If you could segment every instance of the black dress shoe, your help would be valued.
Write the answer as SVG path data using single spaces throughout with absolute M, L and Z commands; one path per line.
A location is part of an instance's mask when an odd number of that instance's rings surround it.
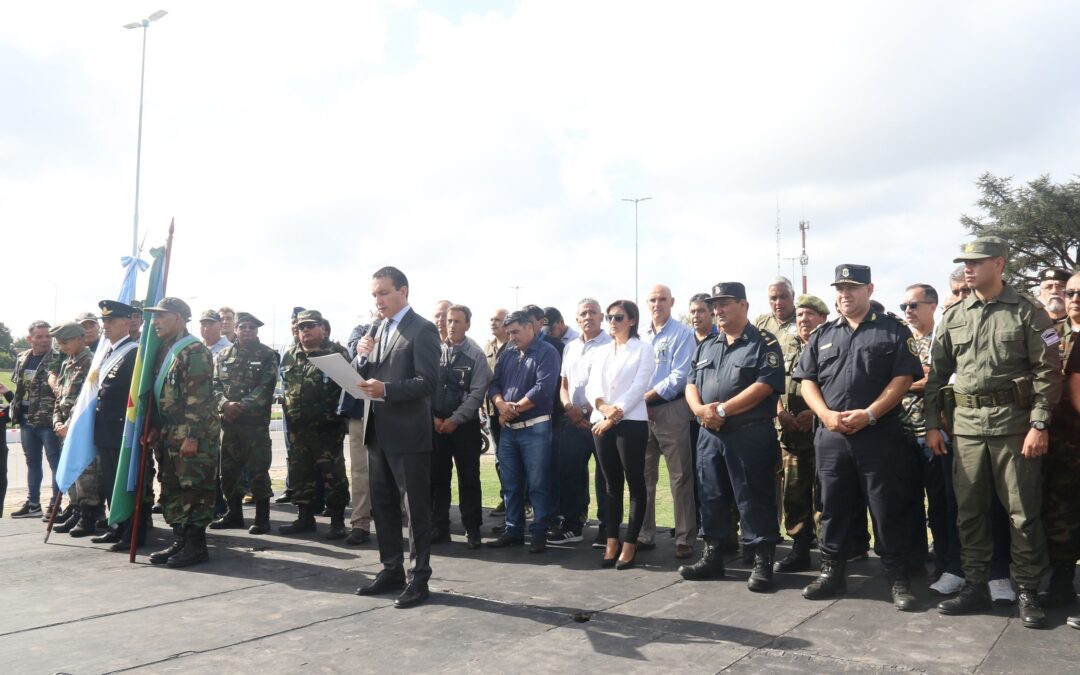
M 502 548 L 514 546 L 521 546 L 525 543 L 524 536 L 520 536 L 509 535 L 504 532 L 499 538 L 494 541 L 487 542 L 487 546 L 491 548 Z
M 991 601 L 987 584 L 975 584 L 966 581 L 964 586 L 956 597 L 938 603 L 938 609 L 941 614 L 950 615 L 960 615 L 992 610 L 993 605 Z
M 431 545 L 449 543 L 451 539 L 450 533 L 446 530 L 438 529 L 433 529 L 431 533 Z
M 398 598 L 394 601 L 394 606 L 401 609 L 413 607 L 422 603 L 430 597 L 429 589 L 426 582 L 413 582 L 408 585 Z
M 277 504 L 291 503 L 292 499 L 292 492 L 289 490 L 287 490 L 278 497 L 273 501 Z
M 898 579 L 891 582 L 891 593 L 895 608 L 900 611 L 916 611 L 917 607 L 917 600 L 911 591 L 910 584 L 907 580 Z
M 1018 602 L 1019 616 L 1025 628 L 1030 628 L 1041 629 L 1045 627 L 1046 621 L 1046 615 L 1040 604 L 1036 590 L 1032 590 L 1022 589 L 1018 595 Z
M 373 581 L 366 585 L 359 587 L 356 591 L 356 595 L 377 595 L 405 588 L 406 584 L 405 576 L 403 570 L 388 570 L 384 569 L 378 573 Z
M 543 535 L 533 535 L 530 545 L 529 550 L 530 553 L 542 553 L 546 551 L 547 545 L 547 536 L 542 534 Z
M 115 543 L 120 541 L 122 537 L 122 534 L 119 528 L 108 529 L 104 534 L 98 536 L 92 537 L 90 541 L 96 544 Z
M 367 543 L 370 539 L 370 535 L 369 531 L 353 527 L 345 541 L 346 544 L 354 546 Z
M 471 550 L 476 550 L 481 548 L 482 544 L 481 538 L 479 530 L 466 532 L 466 540 L 467 548 Z

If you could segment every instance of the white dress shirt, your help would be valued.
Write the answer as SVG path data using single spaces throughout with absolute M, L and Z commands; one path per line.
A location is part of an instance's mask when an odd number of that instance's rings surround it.
M 654 365 L 653 347 L 637 338 L 632 338 L 624 345 L 619 345 L 614 341 L 595 350 L 586 391 L 590 404 L 595 405 L 596 400 L 602 398 L 606 404 L 616 406 L 623 410 L 623 420 L 647 421 L 648 417 L 644 396 L 648 388 Z M 605 417 L 595 408 L 590 419 L 593 423 L 601 421 Z

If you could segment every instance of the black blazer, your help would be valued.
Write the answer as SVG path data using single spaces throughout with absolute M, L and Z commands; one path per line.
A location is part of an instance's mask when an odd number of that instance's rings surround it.
M 127 352 L 120 361 L 108 373 L 102 373 L 95 414 L 94 443 L 97 448 L 119 448 L 121 444 L 132 376 L 138 348 Z
M 401 320 L 384 353 L 378 352 L 378 339 L 371 360 L 361 368 L 360 373 L 366 378 L 385 382 L 385 401 L 372 403 L 369 424 L 374 424 L 375 441 L 382 450 L 389 454 L 430 453 L 433 446 L 431 400 L 437 378 L 440 347 L 438 331 L 433 323 L 421 317 L 411 307 Z

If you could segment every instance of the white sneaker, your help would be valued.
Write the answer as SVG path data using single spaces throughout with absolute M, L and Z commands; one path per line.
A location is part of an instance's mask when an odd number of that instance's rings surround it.
M 959 592 L 964 586 L 965 580 L 959 576 L 946 572 L 934 583 L 929 586 L 930 590 L 939 595 L 952 595 Z
M 1009 606 L 1014 605 L 1017 601 L 1017 595 L 1009 578 L 989 580 L 989 589 L 991 597 L 994 604 L 1000 606 Z

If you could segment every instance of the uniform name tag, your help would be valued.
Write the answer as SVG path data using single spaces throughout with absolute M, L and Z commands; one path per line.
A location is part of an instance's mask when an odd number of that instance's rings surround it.
M 820 348 L 818 349 L 822 350 L 830 348 L 832 345 L 832 343 L 827 343 L 827 344 L 820 346 Z
M 1052 346 L 1056 345 L 1061 341 L 1061 337 L 1054 328 L 1047 328 L 1042 334 L 1042 339 L 1047 346 Z
M 250 362 L 250 365 L 254 366 L 261 365 L 261 361 L 259 362 Z

